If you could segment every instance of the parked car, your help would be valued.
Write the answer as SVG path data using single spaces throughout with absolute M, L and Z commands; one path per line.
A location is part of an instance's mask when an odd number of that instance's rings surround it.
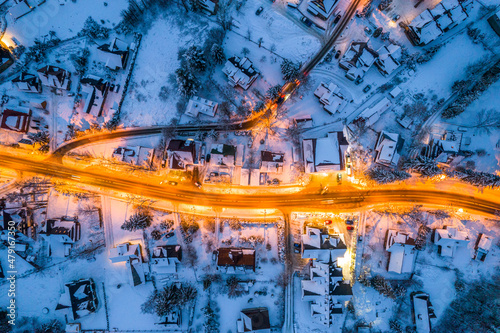
M 340 21 L 341 17 L 341 16 L 339 13 L 335 18 L 333 22 L 335 24 L 336 24 Z
M 364 80 L 363 78 L 359 77 L 355 80 L 354 84 L 355 83 L 357 85 L 361 84 Z
M 392 19 L 392 21 L 396 22 L 400 19 L 400 15 L 395 15 Z
M 301 247 L 300 243 L 294 243 L 294 247 L 296 248 L 300 248 Z
M 343 174 L 339 173 L 337 175 L 337 183 L 340 184 L 342 183 L 342 175 Z
M 354 227 L 352 226 L 348 226 L 345 228 L 349 231 L 353 231 L 354 229 Z
M 263 8 L 261 5 L 256 11 L 255 13 L 257 16 L 261 14 L 263 10 Z
M 342 51 L 338 50 L 335 55 L 335 59 L 338 59 L 340 57 L 341 53 L 341 52 Z
M 175 186 L 179 185 L 178 184 L 178 183 L 174 181 L 170 181 L 169 180 L 168 185 Z
M 349 220 L 349 219 L 345 221 L 346 225 L 353 225 L 354 223 L 354 221 L 353 220 Z
M 194 184 L 197 188 L 201 188 L 202 186 L 203 185 L 199 182 L 198 181 L 194 182 Z
M 294 253 L 300 254 L 298 253 L 300 253 L 300 249 L 296 248 L 294 248 Z
M 306 26 L 311 27 L 313 23 L 313 22 L 308 19 L 309 18 L 303 17 L 300 19 Z
M 368 85 L 364 87 L 363 91 L 364 93 L 368 92 L 371 88 L 371 85 Z
M 380 36 L 383 30 L 383 29 L 384 28 L 380 27 L 376 29 L 373 34 L 373 37 L 376 38 Z
M 352 170 L 351 165 L 347 165 L 346 172 L 347 170 L 347 175 L 350 176 L 351 176 L 352 172 Z
M 327 225 L 328 225 L 332 224 L 332 220 L 325 220 L 324 224 Z
M 290 1 L 287 3 L 288 7 L 293 8 L 298 8 L 298 4 L 294 2 L 290 2 Z
M 174 236 L 176 234 L 173 232 L 172 232 L 165 234 L 164 238 L 165 237 L 166 238 L 170 238 Z

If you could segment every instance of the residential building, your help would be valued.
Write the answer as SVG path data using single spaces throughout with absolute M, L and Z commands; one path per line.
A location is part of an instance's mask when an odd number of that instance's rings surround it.
M 217 12 L 219 0 L 198 0 L 199 5 L 203 8 L 202 9 L 208 12 L 213 15 Z
M 14 21 L 27 14 L 32 10 L 31 6 L 28 4 L 26 0 L 19 0 L 11 7 L 10 7 L 8 11 Z
M 338 257 L 343 257 L 347 249 L 342 235 L 331 235 L 324 230 L 310 227 L 306 227 L 306 233 L 301 235 L 301 248 L 302 258 L 315 259 L 320 262 L 327 263 L 331 261 L 336 261 Z
M 229 58 L 226 63 L 222 70 L 227 76 L 230 84 L 234 87 L 239 86 L 245 90 L 249 88 L 258 77 L 259 73 L 253 66 L 252 62 L 246 57 L 242 58 L 236 56 L 232 56 L 234 57 Z
M 114 248 L 110 249 L 109 253 L 109 257 L 112 263 L 124 262 L 130 274 L 129 275 L 132 286 L 136 286 L 145 282 L 145 277 L 144 273 L 142 256 L 140 244 L 123 243 L 123 244 L 118 245 Z
M 377 122 L 383 112 L 387 111 L 392 105 L 391 101 L 385 97 L 379 101 L 375 104 L 370 107 L 368 107 L 362 111 L 360 115 L 352 123 L 364 123 L 363 127 L 370 127 Z
M 400 158 L 400 154 L 404 144 L 404 140 L 399 134 L 382 131 L 379 135 L 378 139 L 375 146 L 375 150 L 376 154 L 375 161 L 376 163 L 390 167 L 396 167 L 398 163 Z
M 121 162 L 124 162 L 129 164 L 134 165 L 140 166 L 146 168 L 150 168 L 153 160 L 154 154 L 154 148 L 140 147 L 120 147 L 116 148 L 113 152 L 112 157 L 113 158 Z
M 261 151 L 261 162 L 260 171 L 267 173 L 282 173 L 284 164 L 284 153 L 276 153 L 268 151 Z
M 32 119 L 32 112 L 30 109 L 22 107 L 16 107 L 16 110 L 8 109 L 4 109 L 0 125 L 0 128 L 11 131 L 21 133 L 28 133 L 30 128 L 30 124 Z
M 56 89 L 69 90 L 71 82 L 70 80 L 71 76 L 71 73 L 59 67 L 48 65 L 44 67 L 37 70 L 38 75 L 43 85 Z
M 174 329 L 178 330 L 181 329 L 182 319 L 182 312 L 180 308 L 177 308 L 172 310 L 165 316 L 165 320 L 162 322 L 156 324 L 161 325 L 165 328 L 168 329 Z
M 358 80 L 363 78 L 365 74 L 375 62 L 378 56 L 377 52 L 369 47 L 367 42 L 351 42 L 347 50 L 344 54 L 339 63 L 339 65 L 342 69 L 347 70 L 346 77 L 351 80 Z
M 268 309 L 263 307 L 244 309 L 240 312 L 240 319 L 237 320 L 237 333 L 270 333 L 271 331 Z
M 109 82 L 107 82 L 103 79 L 93 75 L 88 75 L 80 80 L 81 86 L 81 95 L 84 102 L 83 108 L 83 112 L 90 114 L 96 117 L 101 117 L 105 100 L 107 96 L 109 88 Z
M 500 10 L 493 15 L 488 18 L 488 20 L 487 20 L 491 27 L 499 37 L 500 35 Z
M 167 153 L 169 164 L 169 168 L 172 169 L 184 170 L 188 167 L 186 166 L 195 164 L 196 151 L 195 142 L 192 140 L 183 140 L 173 139 L 172 141 L 171 139 L 167 148 Z
M 219 248 L 215 253 L 217 257 L 217 269 L 226 273 L 232 274 L 237 273 L 244 273 L 255 272 L 255 264 L 256 260 L 255 249 L 247 248 L 241 248 L 229 247 L 227 248 Z
M 337 132 L 329 132 L 326 138 L 308 139 L 304 139 L 302 143 L 304 164 L 306 173 L 341 171 L 345 169 L 344 157 L 349 145 L 343 132 L 339 131 Z
M 76 320 L 95 312 L 98 307 L 98 301 L 95 283 L 92 279 L 83 279 L 66 284 L 65 285 L 65 291 L 61 296 L 55 310 L 67 311 L 71 320 Z
M 475 249 L 475 255 L 474 259 L 482 261 L 484 261 L 491 248 L 492 244 L 492 238 L 481 233 L 476 244 Z
M 210 152 L 211 156 L 210 162 L 212 165 L 227 166 L 235 166 L 237 149 L 236 146 L 223 144 L 212 144 Z
M 0 42 L 0 73 L 4 71 L 13 64 L 14 61 L 9 49 L 5 47 L 3 43 Z
M 100 60 L 105 64 L 105 66 L 113 70 L 124 69 L 126 68 L 129 55 L 129 45 L 123 41 L 117 38 L 113 38 L 113 39 L 110 43 L 104 44 L 98 47 L 98 52 Z
M 382 75 L 387 76 L 391 75 L 400 65 L 399 59 L 401 58 L 401 47 L 397 45 L 391 44 L 387 46 L 386 45 L 382 46 L 378 51 L 377 49 L 378 56 L 375 62 L 375 66 L 377 67 L 379 71 Z
M 35 93 L 41 93 L 42 91 L 42 85 L 40 79 L 36 76 L 32 74 L 30 74 L 26 72 L 22 72 L 19 76 L 12 80 L 13 85 L 16 86 L 17 89 L 21 91 Z
M 196 118 L 199 114 L 203 114 L 212 117 L 214 117 L 217 111 L 218 103 L 196 96 L 195 96 L 190 99 L 186 108 L 185 114 L 191 117 Z
M 323 104 L 324 109 L 331 114 L 335 114 L 337 112 L 347 104 L 347 102 L 344 97 L 340 92 L 340 87 L 332 82 L 326 84 L 322 81 L 313 94 L 320 99 L 320 103 Z
M 81 324 L 79 323 L 67 323 L 65 329 L 65 333 L 81 333 Z
M 436 318 L 434 311 L 431 304 L 429 300 L 429 295 L 425 293 L 421 292 L 412 293 L 413 308 L 414 316 L 414 320 L 416 327 L 416 333 L 429 333 L 431 330 L 431 318 Z
M 151 252 L 151 269 L 153 273 L 158 274 L 170 274 L 178 272 L 176 266 L 181 263 L 182 257 L 182 250 L 180 245 L 166 245 L 162 246 L 155 246 Z
M 308 5 L 307 10 L 308 11 L 314 15 L 317 16 L 323 20 L 327 20 L 334 11 L 336 3 L 337 5 L 338 0 L 311 0 Z
M 388 230 L 387 233 L 385 248 L 389 253 L 388 271 L 400 274 L 409 273 L 413 273 L 414 265 L 416 258 L 415 240 L 405 233 L 399 232 L 395 230 Z
M 18 235 L 16 232 L 15 238 L 18 239 L 22 238 L 29 241 L 29 237 L 33 237 L 34 234 L 32 228 L 33 228 L 31 214 L 31 212 L 28 208 L 24 207 L 23 208 L 7 209 L 0 210 L 0 235 L 8 237 L 9 226 L 9 222 L 13 220 L 16 231 L 22 235 Z M 4 240 L 3 237 L 0 237 L 1 240 Z
M 40 235 L 43 240 L 47 242 L 47 255 L 55 257 L 66 257 L 70 255 L 70 251 L 74 243 L 81 239 L 81 226 L 76 217 L 63 216 L 62 218 L 47 219 L 40 232 Z
M 460 231 L 455 227 L 448 227 L 443 229 L 436 229 L 434 235 L 433 241 L 438 247 L 438 253 L 442 256 L 453 257 L 455 254 L 458 247 L 466 247 L 469 243 L 469 239 L 468 235 L 464 232 Z
M 408 38 L 415 45 L 425 45 L 431 42 L 463 21 L 468 17 L 467 13 L 472 5 L 472 0 L 458 1 L 460 0 L 443 0 L 432 8 L 426 10 L 416 17 L 410 22 L 405 30 Z

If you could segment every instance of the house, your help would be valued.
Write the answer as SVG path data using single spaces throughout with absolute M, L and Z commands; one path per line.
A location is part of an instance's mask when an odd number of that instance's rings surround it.
M 433 309 L 431 304 L 429 300 L 429 295 L 425 293 L 421 292 L 412 293 L 413 311 L 414 317 L 413 317 L 416 327 L 416 333 L 430 333 L 431 329 L 431 319 L 436 317 Z
M 347 249 L 342 235 L 329 235 L 326 231 L 310 227 L 306 227 L 306 233 L 301 235 L 301 248 L 302 258 L 315 259 L 320 262 L 326 263 L 337 260 L 338 257 L 343 257 Z
M 404 144 L 404 139 L 398 134 L 382 131 L 379 135 L 378 139 L 375 146 L 376 155 L 375 160 L 376 163 L 390 167 L 395 167 L 398 163 L 400 158 L 400 154 Z
M 67 323 L 65 329 L 65 333 L 80 333 L 81 331 L 81 324 L 79 323 Z
M 212 165 L 225 166 L 235 166 L 237 149 L 236 146 L 223 144 L 212 144 L 210 152 L 211 155 L 210 162 Z
M 154 154 L 154 148 L 140 147 L 119 147 L 115 149 L 112 154 L 112 158 L 113 158 L 121 162 L 124 162 L 133 165 L 142 166 L 140 167 L 150 168 L 151 166 Z
M 109 259 L 113 263 L 125 262 L 127 269 L 130 273 L 129 277 L 133 286 L 136 286 L 145 282 L 144 270 L 142 266 L 143 263 L 140 244 L 123 243 L 123 244 L 118 245 L 114 248 L 110 249 L 109 254 Z
M 216 251 L 217 259 L 217 270 L 220 270 L 226 273 L 244 273 L 255 272 L 255 264 L 256 260 L 255 249 L 247 248 L 241 248 L 230 247 L 226 248 L 220 248 Z
M 71 320 L 76 320 L 95 312 L 98 306 L 98 301 L 96 287 L 94 281 L 91 279 L 82 279 L 66 284 L 65 285 L 65 291 L 61 296 L 56 308 L 58 310 L 67 311 Z
M 98 54 L 100 59 L 105 65 L 107 67 L 113 70 L 123 69 L 126 68 L 127 63 L 129 55 L 129 45 L 123 41 L 115 37 L 110 43 L 104 44 L 98 47 Z
M 41 93 L 42 91 L 42 85 L 40 79 L 36 76 L 32 74 L 30 74 L 26 72 L 22 72 L 19 76 L 12 80 L 13 85 L 16 86 L 17 89 L 21 91 L 33 93 Z
M 391 101 L 385 97 L 379 101 L 375 104 L 370 107 L 368 107 L 362 111 L 359 115 L 352 123 L 363 123 L 365 127 L 369 127 L 376 123 L 380 117 L 382 113 L 389 109 L 392 105 Z
M 270 333 L 271 331 L 268 309 L 263 307 L 244 309 L 240 312 L 240 319 L 237 320 L 237 333 Z
M 493 15 L 489 17 L 487 21 L 491 27 L 499 37 L 500 35 L 500 10 Z
M 308 5 L 307 10 L 308 11 L 314 15 L 317 16 L 323 20 L 327 20 L 333 12 L 338 1 L 339 0 L 311 0 Z
M 225 75 L 227 75 L 230 84 L 234 87 L 239 86 L 245 90 L 249 88 L 258 77 L 259 73 L 253 66 L 252 62 L 246 57 L 242 58 L 236 56 L 232 56 L 234 57 L 229 58 L 226 63 L 222 70 Z
M 167 148 L 167 153 L 169 164 L 169 168 L 172 169 L 185 170 L 187 166 L 195 164 L 196 151 L 195 142 L 192 140 L 183 140 L 173 139 L 172 141 L 171 139 Z
M 491 248 L 492 244 L 492 238 L 481 233 L 476 244 L 475 249 L 475 255 L 474 259 L 482 261 L 484 261 Z
M 202 9 L 208 12 L 213 15 L 216 14 L 218 7 L 218 0 L 198 0 L 198 4 L 200 5 Z
M 444 229 L 436 229 L 434 235 L 433 241 L 438 247 L 438 253 L 442 256 L 453 257 L 458 247 L 466 247 L 469 242 L 469 238 L 465 232 L 460 231 L 454 227 L 448 227 Z
M 461 1 L 457 0 L 443 0 L 432 8 L 426 10 L 412 20 L 405 29 L 406 34 L 413 45 L 421 46 L 430 43 L 444 33 L 453 28 L 468 17 L 467 13 L 472 5 L 472 1 L 470 0 Z
M 81 86 L 81 92 L 82 100 L 84 101 L 83 112 L 93 115 L 96 117 L 101 117 L 103 109 L 104 103 L 106 99 L 109 88 L 109 82 L 107 82 L 103 79 L 93 75 L 88 75 L 80 80 Z
M 151 253 L 151 269 L 153 273 L 160 274 L 169 274 L 177 272 L 176 265 L 181 263 L 182 257 L 182 250 L 180 245 L 166 245 L 154 247 Z
M 40 235 L 43 240 L 47 242 L 47 255 L 55 257 L 68 257 L 73 244 L 79 240 L 81 236 L 81 226 L 76 217 L 63 216 L 62 218 L 47 219 L 40 232 Z
M 30 127 L 30 123 L 32 118 L 32 112 L 30 109 L 22 107 L 17 107 L 16 110 L 8 109 L 4 109 L 0 125 L 0 128 L 11 131 L 21 133 L 28 133 Z
M 7 209 L 0 210 L 0 235 L 5 236 L 5 241 L 8 237 L 9 226 L 9 222 L 13 221 L 17 232 L 15 236 L 16 239 L 23 239 L 29 241 L 33 234 L 33 229 L 31 214 L 29 209 L 25 207 L 21 208 Z M 2 236 L 0 239 L 4 240 Z
M 322 81 L 313 94 L 320 99 L 320 103 L 323 104 L 324 109 L 331 114 L 338 113 L 341 108 L 347 104 L 347 102 L 343 96 L 340 92 L 340 88 L 332 82 L 326 84 Z
M 343 132 L 340 131 L 336 132 L 331 132 L 327 134 L 327 137 L 314 139 L 304 139 L 302 143 L 304 164 L 306 173 L 341 171 L 345 169 L 344 157 L 349 145 Z
M 261 163 L 260 170 L 261 172 L 272 173 L 281 173 L 283 172 L 284 160 L 284 153 L 276 153 L 268 151 L 261 151 Z
M 200 113 L 211 117 L 214 117 L 217 111 L 218 103 L 196 96 L 195 96 L 190 99 L 186 108 L 185 114 L 191 117 L 196 118 Z
M 400 274 L 409 273 L 413 272 L 416 257 L 415 240 L 407 235 L 409 234 L 402 233 L 395 230 L 388 230 L 387 235 L 385 248 L 389 253 L 388 271 Z
M 69 90 L 71 82 L 70 80 L 71 76 L 71 73 L 59 67 L 48 65 L 44 67 L 37 70 L 38 75 L 43 85 L 56 89 Z
M 13 64 L 14 61 L 10 51 L 9 50 L 9 49 L 5 47 L 3 43 L 0 43 L 0 73 L 4 71 Z
M 375 62 L 376 58 L 378 57 L 378 53 L 374 50 L 369 47 L 367 42 L 351 42 L 347 50 L 344 54 L 339 63 L 339 65 L 342 69 L 347 70 L 346 77 L 351 80 L 358 80 L 363 78 L 365 74 Z
M 382 75 L 387 76 L 391 75 L 400 65 L 399 59 L 401 58 L 401 47 L 397 45 L 391 44 L 388 46 L 383 46 L 377 51 L 378 57 L 375 62 L 375 66 L 377 67 L 379 71 Z
M 165 320 L 162 322 L 156 324 L 161 325 L 163 325 L 165 328 L 170 329 L 181 329 L 182 319 L 182 313 L 180 308 L 177 308 L 172 310 L 165 316 Z
M 32 9 L 30 5 L 25 1 L 27 0 L 18 0 L 13 6 L 8 9 L 9 13 L 13 19 L 14 20 L 16 20 L 21 17 L 29 13 Z

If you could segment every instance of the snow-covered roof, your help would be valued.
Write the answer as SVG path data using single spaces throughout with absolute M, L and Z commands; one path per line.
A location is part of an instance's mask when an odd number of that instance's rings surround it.
M 413 296 L 413 300 L 415 317 L 415 321 L 417 333 L 430 333 L 430 322 L 428 304 L 428 294 L 418 293 Z
M 218 103 L 196 96 L 193 96 L 189 101 L 186 109 L 185 114 L 195 118 L 197 117 L 199 113 L 204 114 L 211 117 L 214 117 L 218 106 Z
M 449 227 L 445 229 L 436 229 L 434 238 L 434 242 L 441 247 L 441 255 L 450 257 L 454 256 L 454 252 L 456 247 L 463 246 L 467 246 L 469 242 L 469 236 L 464 232 L 460 231 L 454 227 Z
M 391 97 L 396 98 L 402 91 L 400 87 L 398 86 L 396 87 L 388 93 L 391 95 Z
M 246 57 L 241 59 L 235 56 L 228 59 L 223 67 L 222 72 L 228 76 L 229 83 L 234 86 L 238 85 L 244 89 L 248 89 L 255 80 L 259 74 L 259 73 L 253 66 L 252 62 Z
M 321 262 L 326 263 L 330 261 L 335 261 L 338 257 L 342 257 L 345 253 L 347 249 L 343 239 L 343 235 L 330 235 L 316 228 L 306 227 L 306 233 L 301 236 L 302 242 L 302 258 L 316 259 Z
M 400 138 L 399 134 L 382 131 L 380 134 L 375 147 L 376 155 L 375 162 L 380 164 L 389 166 L 393 166 L 397 165 L 400 157 L 399 153 L 403 144 L 403 140 Z
M 140 256 L 140 245 L 138 244 L 123 243 L 123 244 L 118 245 L 114 248 L 111 248 L 109 252 L 109 258 L 113 263 L 120 262 L 127 262 L 132 258 L 136 258 Z
M 12 19 L 17 19 L 25 15 L 31 11 L 31 7 L 27 4 L 25 0 L 21 0 L 20 2 L 9 8 L 9 14 L 14 18 Z
M 480 239 L 479 243 L 478 244 L 478 248 L 487 251 L 489 251 L 491 247 L 492 243 L 492 239 L 488 236 L 486 236 L 483 234 Z

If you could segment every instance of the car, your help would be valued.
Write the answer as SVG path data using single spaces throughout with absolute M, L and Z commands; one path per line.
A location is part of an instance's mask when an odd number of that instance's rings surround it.
M 172 232 L 165 234 L 164 238 L 165 237 L 166 238 L 170 238 L 174 236 L 176 234 L 173 232 Z
M 333 22 L 335 24 L 336 24 L 340 21 L 341 17 L 341 16 L 339 13 L 335 18 Z
M 296 248 L 294 248 L 294 253 L 300 254 L 298 253 L 300 253 L 300 249 Z
M 179 185 L 178 184 L 178 183 L 174 181 L 170 181 L 169 180 L 168 185 L 175 186 Z
M 353 225 L 354 223 L 354 221 L 353 220 L 349 220 L 349 219 L 345 221 L 346 225 Z
M 261 14 L 264 8 L 261 6 L 256 10 L 255 14 L 257 15 L 257 16 Z
M 369 35 L 372 34 L 372 31 L 367 25 L 364 29 L 364 30 L 368 36 Z
M 395 15 L 392 19 L 392 21 L 396 22 L 400 19 L 400 15 Z
M 347 163 L 351 163 L 351 158 L 350 154 L 346 154 L 346 161 Z
M 298 4 L 293 2 L 288 1 L 290 2 L 287 3 L 288 7 L 293 8 L 298 8 Z
M 310 27 L 312 26 L 313 22 L 311 21 L 306 17 L 302 17 L 300 20 L 307 26 Z
M 360 234 L 358 237 L 358 242 L 362 242 L 362 237 Z
M 355 80 L 354 84 L 355 83 L 357 85 L 361 84 L 364 80 L 363 78 L 359 77 Z
M 352 170 L 351 165 L 347 165 L 346 172 L 347 170 L 347 175 L 350 176 L 351 176 L 352 172 Z
M 294 247 L 296 248 L 300 248 L 301 247 L 300 243 L 294 243 Z
M 368 85 L 364 87 L 363 90 L 364 93 L 368 92 L 371 88 L 371 85 Z
M 325 220 L 324 224 L 327 225 L 328 225 L 332 224 L 332 220 Z
M 196 181 L 195 183 L 194 181 L 194 185 L 198 188 L 201 188 L 202 186 L 200 182 Z
M 339 173 L 337 175 L 337 183 L 340 184 L 342 183 L 342 175 L 343 174 Z
M 380 27 L 376 29 L 373 34 L 373 37 L 376 38 L 380 36 L 383 30 L 383 29 L 384 28 Z
M 353 231 L 354 229 L 354 227 L 352 226 L 348 226 L 345 228 L 349 231 Z
M 339 50 L 335 53 L 335 57 L 334 55 L 335 59 L 338 59 L 340 56 L 341 55 L 341 51 Z

